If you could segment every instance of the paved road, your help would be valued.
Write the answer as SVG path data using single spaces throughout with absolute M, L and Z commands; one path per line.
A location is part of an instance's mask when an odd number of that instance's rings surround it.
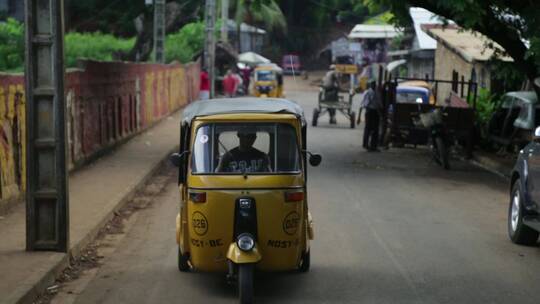
M 506 235 L 507 183 L 495 176 L 454 159 L 452 171 L 446 172 L 430 161 L 428 152 L 421 149 L 393 149 L 379 153 L 367 153 L 360 149 L 361 130 L 350 130 L 343 118 L 338 126 L 327 126 L 327 119 L 322 119 L 319 127 L 309 129 L 309 149 L 324 154 L 323 165 L 310 169 L 310 205 L 316 226 L 316 239 L 312 244 L 312 270 L 306 274 L 260 274 L 256 279 L 256 297 L 259 303 L 540 303 L 538 285 L 540 281 L 540 247 L 528 248 L 511 244 Z M 150 208 L 139 212 L 131 221 L 131 227 L 104 261 L 104 265 L 65 289 L 56 301 L 83 303 L 233 303 L 237 301 L 234 290 L 227 285 L 222 275 L 178 272 L 176 266 L 176 247 L 174 239 L 174 221 L 177 208 L 177 194 L 174 184 L 170 184 Z M 290 98 L 299 101 L 310 115 L 317 93 L 295 91 L 288 93 Z

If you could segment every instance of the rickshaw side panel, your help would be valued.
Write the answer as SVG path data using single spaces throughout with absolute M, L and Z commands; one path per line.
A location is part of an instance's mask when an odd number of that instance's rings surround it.
M 227 269 L 226 254 L 233 237 L 233 224 L 234 220 L 235 200 L 242 192 L 235 190 L 229 191 L 213 190 L 197 191 L 206 193 L 206 202 L 202 203 L 195 203 L 189 199 L 187 204 L 188 210 L 187 214 L 188 238 L 187 242 L 193 267 L 197 270 L 212 272 L 225 272 Z
M 259 250 L 264 258 L 257 264 L 257 268 L 266 271 L 279 271 L 292 270 L 297 268 L 302 251 L 304 251 L 305 237 L 305 229 L 303 224 L 307 215 L 304 214 L 304 202 L 284 202 L 285 192 L 290 190 L 274 190 L 270 191 L 258 191 L 252 196 L 256 199 L 258 228 L 258 238 L 257 242 Z

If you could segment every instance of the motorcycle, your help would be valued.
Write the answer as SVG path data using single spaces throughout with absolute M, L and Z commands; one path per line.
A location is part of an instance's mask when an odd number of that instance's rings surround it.
M 419 112 L 417 116 L 412 118 L 416 125 L 428 129 L 431 143 L 431 151 L 432 151 L 434 160 L 446 170 L 450 170 L 449 155 L 450 139 L 444 120 L 444 116 L 446 115 L 441 108 L 436 108 L 427 113 L 421 113 Z M 417 104 L 423 101 L 419 98 L 421 100 L 417 100 Z

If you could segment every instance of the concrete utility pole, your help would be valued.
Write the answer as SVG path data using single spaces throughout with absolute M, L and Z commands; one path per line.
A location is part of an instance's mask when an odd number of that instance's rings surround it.
M 216 7 L 216 0 L 206 0 L 205 11 L 205 26 L 206 35 L 204 55 L 204 64 L 208 71 L 210 82 L 210 98 L 213 98 L 215 94 L 215 48 L 216 44 L 215 37 Z
M 229 0 L 221 0 L 221 4 L 222 14 L 221 18 L 222 22 L 221 29 L 221 40 L 224 42 L 228 42 L 228 33 L 229 5 Z
M 25 64 L 26 105 L 26 171 L 27 181 L 26 204 L 26 247 L 27 251 L 46 250 L 66 252 L 69 247 L 69 233 L 68 184 L 66 162 L 66 134 L 65 117 L 66 107 L 64 95 L 64 56 L 63 51 L 64 35 L 63 0 L 25 0 L 26 59 Z
M 158 63 L 165 63 L 165 52 L 164 47 L 166 31 L 165 18 L 166 20 L 166 0 L 154 0 L 154 61 Z

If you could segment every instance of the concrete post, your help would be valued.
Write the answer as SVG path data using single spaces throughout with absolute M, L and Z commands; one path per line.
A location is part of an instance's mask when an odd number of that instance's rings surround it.
M 30 251 L 37 250 L 49 250 L 67 252 L 69 245 L 69 231 L 68 186 L 66 158 L 66 128 L 65 117 L 66 107 L 64 95 L 64 77 L 65 73 L 63 44 L 64 36 L 63 0 L 25 0 L 26 61 L 25 66 L 27 151 L 26 155 L 27 173 L 26 214 L 26 249 Z

